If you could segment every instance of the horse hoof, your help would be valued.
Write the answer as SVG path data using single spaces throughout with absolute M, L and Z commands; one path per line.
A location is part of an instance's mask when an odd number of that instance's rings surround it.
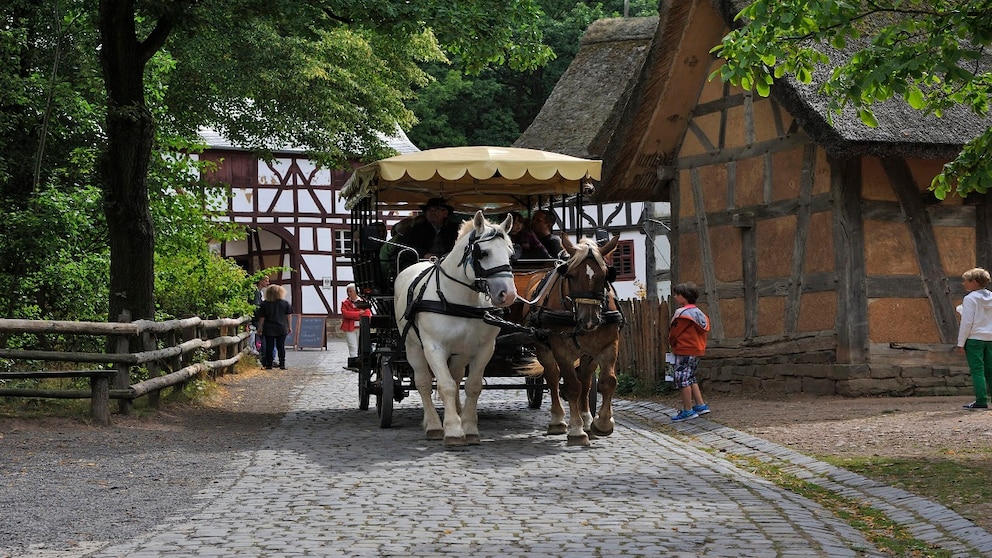
M 559 435 L 567 433 L 567 425 L 549 425 L 547 431 L 547 435 Z
M 426 439 L 431 440 L 440 440 L 444 439 L 444 431 L 440 429 L 435 430 L 430 430 L 426 431 Z
M 444 446 L 450 447 L 454 447 L 463 446 L 467 444 L 466 437 L 451 437 L 445 436 L 443 442 Z
M 597 428 L 595 424 L 593 424 L 590 431 L 593 435 L 600 436 L 610 436 L 613 432 L 613 428 L 610 428 L 608 431 Z
M 588 435 L 577 436 L 573 436 L 569 435 L 567 439 L 567 446 L 590 446 L 590 441 Z
M 481 441 L 480 436 L 476 434 L 477 435 L 466 435 L 465 440 L 465 445 L 480 445 Z

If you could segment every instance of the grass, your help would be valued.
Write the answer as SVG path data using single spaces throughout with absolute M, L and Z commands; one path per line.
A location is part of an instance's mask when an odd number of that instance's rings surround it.
M 875 457 L 841 458 L 820 455 L 812 457 L 887 484 L 905 489 L 909 492 L 934 500 L 974 520 L 975 514 L 970 517 L 964 511 L 971 505 L 992 501 L 992 488 L 988 481 L 992 476 L 992 460 L 987 459 L 989 451 L 984 450 L 964 456 L 948 450 L 948 459 L 894 459 Z M 856 500 L 838 494 L 786 472 L 779 466 L 748 456 L 720 453 L 721 457 L 785 489 L 819 503 L 860 532 L 880 551 L 890 556 L 901 558 L 946 558 L 953 555 L 950 551 L 932 546 L 925 541 L 917 539 L 882 511 Z M 682 433 L 667 425 L 658 425 L 657 429 L 682 440 L 695 441 L 692 437 Z
M 988 511 L 988 503 L 992 501 L 992 451 L 965 453 L 945 450 L 946 457 L 895 458 L 877 457 L 840 458 L 831 456 L 814 456 L 818 459 L 875 480 L 932 500 L 954 510 L 972 521 L 981 522 Z
M 953 555 L 950 551 L 934 547 L 924 541 L 915 538 L 906 530 L 886 516 L 882 511 L 850 498 L 845 497 L 785 472 L 779 467 L 751 457 L 732 455 L 725 457 L 742 469 L 746 469 L 792 492 L 819 503 L 862 533 L 879 551 L 895 557 L 918 558 L 948 558 Z

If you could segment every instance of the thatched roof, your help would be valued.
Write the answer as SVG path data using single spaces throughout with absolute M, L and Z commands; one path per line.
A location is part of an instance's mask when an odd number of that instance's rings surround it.
M 582 38 L 579 51 L 535 120 L 513 146 L 555 151 L 583 158 L 603 158 L 603 180 L 596 197 L 602 201 L 666 199 L 664 183 L 657 178 L 657 168 L 672 159 L 691 113 L 691 107 L 683 107 L 685 99 L 670 96 L 685 94 L 685 88 L 668 83 L 669 77 L 688 59 L 709 59 L 709 52 L 726 30 L 742 24 L 733 18 L 749 2 L 745 0 L 662 0 L 659 5 L 660 17 L 609 19 L 594 22 Z M 817 92 L 817 86 L 832 68 L 819 69 L 811 85 L 803 85 L 790 78 L 778 81 L 772 88 L 772 98 L 790 112 L 815 142 L 837 157 L 862 154 L 932 158 L 954 158 L 964 144 L 992 126 L 992 118 L 981 118 L 962 105 L 946 112 L 942 118 L 924 115 L 899 98 L 872 106 L 879 124 L 875 129 L 863 124 L 852 109 L 836 116 L 829 113 L 827 100 Z M 832 60 L 839 65 L 849 54 L 832 52 Z M 704 37 L 712 37 L 712 43 L 700 44 Z M 661 135 L 651 127 L 665 127 Z M 714 16 L 699 17 L 704 10 Z
M 657 16 L 651 17 L 602 19 L 592 23 L 581 38 L 580 49 L 538 115 L 513 146 L 550 151 L 583 158 L 600 159 L 613 136 L 618 121 L 625 110 L 633 88 L 637 81 L 658 22 Z

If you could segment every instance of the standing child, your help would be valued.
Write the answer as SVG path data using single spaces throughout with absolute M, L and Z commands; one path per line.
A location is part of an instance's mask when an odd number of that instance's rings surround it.
M 271 369 L 274 363 L 273 348 L 278 355 L 280 369 L 286 369 L 286 361 L 285 340 L 291 329 L 289 317 L 293 312 L 289 302 L 285 300 L 285 289 L 278 285 L 271 285 L 264 291 L 264 299 L 255 314 L 259 321 L 259 328 L 265 338 L 264 349 L 262 356 L 262 365 L 267 369 Z
M 673 375 L 675 386 L 680 390 L 682 410 L 670 419 L 677 422 L 696 418 L 700 415 L 711 412 L 702 397 L 696 378 L 696 371 L 700 358 L 705 352 L 707 335 L 710 325 L 708 317 L 694 304 L 698 297 L 698 288 L 693 282 L 678 284 L 673 290 L 675 303 L 680 307 L 674 314 L 670 324 L 669 341 L 670 350 L 674 355 L 675 359 Z
M 970 410 L 982 410 L 988 408 L 988 390 L 992 383 L 992 293 L 987 288 L 990 282 L 990 273 L 982 268 L 973 268 L 962 275 L 962 284 L 967 293 L 958 309 L 961 315 L 957 345 L 965 354 L 970 371 L 976 400 L 963 407 Z

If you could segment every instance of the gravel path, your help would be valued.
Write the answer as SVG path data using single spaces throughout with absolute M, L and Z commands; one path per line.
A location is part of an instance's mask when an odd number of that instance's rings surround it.
M 290 370 L 231 375 L 220 379 L 221 393 L 207 406 L 173 406 L 150 417 L 112 416 L 113 426 L 106 428 L 66 419 L 44 419 L 30 420 L 0 419 L 0 558 L 10 558 L 31 549 L 61 550 L 89 540 L 124 541 L 141 534 L 192 503 L 192 499 L 230 465 L 231 455 L 256 448 L 277 424 L 292 402 L 291 394 L 304 378 Z

